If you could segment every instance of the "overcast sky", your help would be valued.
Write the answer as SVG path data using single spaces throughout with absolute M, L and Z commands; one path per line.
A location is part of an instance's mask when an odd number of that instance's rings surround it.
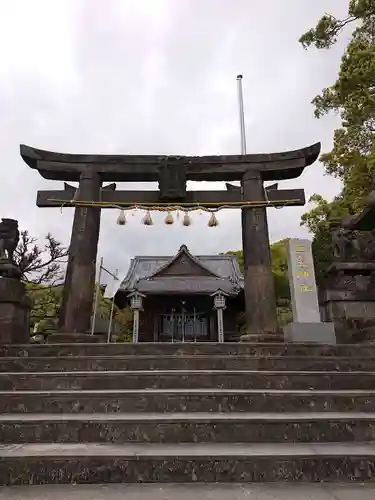
M 344 16 L 347 2 L 332 0 L 28 0 L 0 0 L 0 119 L 1 181 L 0 215 L 19 219 L 20 226 L 39 238 L 50 231 L 65 244 L 69 243 L 73 209 L 42 209 L 35 206 L 37 189 L 62 188 L 62 183 L 45 181 L 22 161 L 19 154 L 19 143 L 53 151 L 75 153 L 160 154 L 237 154 L 240 149 L 236 86 L 236 75 L 243 72 L 248 153 L 275 152 L 300 148 L 321 140 L 325 152 L 331 148 L 333 131 L 339 122 L 334 116 L 316 120 L 313 115 L 312 98 L 335 79 L 346 40 L 342 38 L 337 46 L 328 51 L 304 51 L 298 43 L 299 36 L 308 29 L 327 11 Z M 193 253 L 215 253 L 241 248 L 240 212 L 232 211 L 218 213 L 220 226 L 212 229 L 206 227 L 207 217 L 194 214 L 192 227 L 164 226 L 162 218 L 156 216 L 153 228 L 140 225 L 140 214 L 130 218 L 126 227 L 115 226 L 116 212 L 102 211 L 100 249 L 106 267 L 125 273 L 131 256 L 141 254 L 172 254 L 185 242 Z M 270 237 L 272 241 L 287 237 L 307 237 L 307 231 L 300 227 L 300 217 L 307 207 L 268 210 Z M 305 188 L 307 198 L 316 192 L 331 198 L 340 189 L 337 181 L 324 175 L 322 166 L 316 162 L 298 179 L 281 183 L 281 187 Z M 223 183 L 214 186 L 203 183 L 198 188 L 224 188 Z

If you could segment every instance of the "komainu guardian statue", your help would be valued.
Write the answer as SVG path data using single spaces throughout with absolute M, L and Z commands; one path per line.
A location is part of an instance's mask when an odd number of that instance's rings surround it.
M 0 276 L 11 278 L 20 278 L 21 273 L 19 268 L 16 264 L 14 258 L 14 254 L 19 241 L 19 236 L 18 221 L 13 219 L 2 218 L 0 224 Z
M 349 230 L 339 227 L 332 234 L 332 241 L 335 259 L 342 261 L 347 261 L 353 260 L 354 257 L 360 253 L 360 248 L 359 243 L 353 231 Z

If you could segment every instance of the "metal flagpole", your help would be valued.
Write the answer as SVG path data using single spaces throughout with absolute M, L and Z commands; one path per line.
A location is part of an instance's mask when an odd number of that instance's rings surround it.
M 243 74 L 242 76 L 241 74 L 237 76 L 238 97 L 239 105 L 239 116 L 240 126 L 241 148 L 241 154 L 246 154 L 246 134 L 245 125 L 244 108 L 243 95 L 242 84 Z
M 110 343 L 111 333 L 112 324 L 113 320 L 114 307 L 115 301 L 114 303 L 114 298 L 113 296 L 112 301 L 110 314 L 108 330 L 107 343 Z M 118 278 L 118 269 L 115 270 L 114 280 L 115 282 Z
M 100 289 L 101 274 L 103 265 L 103 257 L 101 257 L 99 271 L 97 284 L 96 291 L 95 301 L 94 305 L 93 316 L 91 324 L 91 335 L 94 335 L 96 319 L 98 305 L 99 301 Z

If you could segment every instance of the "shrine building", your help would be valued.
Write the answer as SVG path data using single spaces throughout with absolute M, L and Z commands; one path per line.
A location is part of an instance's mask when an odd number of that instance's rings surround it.
M 244 308 L 244 282 L 235 255 L 215 255 L 193 256 L 184 244 L 174 256 L 138 256 L 131 260 L 130 267 L 127 274 L 115 296 L 115 304 L 122 309 L 130 303 L 134 313 L 133 342 L 213 342 L 234 341 L 239 339 L 238 315 Z

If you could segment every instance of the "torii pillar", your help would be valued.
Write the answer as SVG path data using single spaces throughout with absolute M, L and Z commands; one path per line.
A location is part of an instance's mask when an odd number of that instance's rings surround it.
M 276 333 L 278 329 L 276 302 L 274 279 L 272 271 L 266 207 L 258 207 L 256 208 L 242 208 L 241 213 L 244 266 L 246 330 L 246 334 L 254 335 Z M 266 202 L 262 179 L 259 172 L 248 172 L 242 180 L 243 201 L 255 199 Z
M 69 250 L 69 254 L 64 286 L 62 302 L 59 315 L 58 327 L 60 332 L 77 334 L 90 332 L 91 327 L 93 304 L 93 295 L 92 291 L 95 285 L 97 250 L 99 237 L 101 209 L 96 207 L 77 207 L 75 209 Z M 101 180 L 95 172 L 85 172 L 81 174 L 78 189 L 65 183 L 65 190 L 75 201 L 83 201 L 87 200 L 100 201 L 102 191 L 114 191 L 117 185 L 113 183 L 101 188 Z

